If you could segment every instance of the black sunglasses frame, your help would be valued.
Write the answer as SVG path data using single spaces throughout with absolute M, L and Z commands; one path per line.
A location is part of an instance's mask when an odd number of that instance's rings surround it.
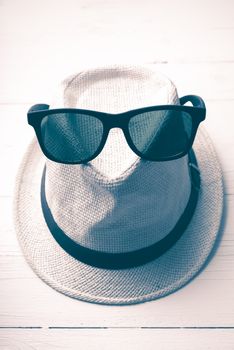
M 67 164 L 80 164 L 89 162 L 96 157 L 102 150 L 106 142 L 110 130 L 116 127 L 121 128 L 125 136 L 127 142 L 129 146 L 137 155 L 143 159 L 153 161 L 167 161 L 180 158 L 187 154 L 192 146 L 199 124 L 205 119 L 206 111 L 205 103 L 199 96 L 193 95 L 188 95 L 180 98 L 180 105 L 160 105 L 131 110 L 123 113 L 113 114 L 102 112 L 83 109 L 69 108 L 49 109 L 49 105 L 45 104 L 36 104 L 30 108 L 27 115 L 28 119 L 28 124 L 34 128 L 40 147 L 47 158 L 58 163 Z M 168 157 L 153 160 L 148 158 L 137 149 L 131 139 L 128 127 L 129 122 L 132 117 L 147 112 L 159 110 L 170 110 L 187 112 L 192 118 L 192 131 L 190 139 L 186 149 L 181 153 Z M 44 117 L 52 114 L 73 113 L 79 113 L 95 117 L 101 121 L 103 126 L 103 133 L 101 142 L 96 152 L 90 157 L 84 160 L 71 162 L 72 161 L 61 161 L 48 152 L 44 145 L 41 132 L 41 123 Z M 188 102 L 192 102 L 193 106 L 185 106 L 183 105 Z

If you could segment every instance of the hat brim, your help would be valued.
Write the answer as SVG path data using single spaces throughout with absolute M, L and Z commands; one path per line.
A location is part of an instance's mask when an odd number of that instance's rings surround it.
M 26 260 L 39 277 L 56 290 L 71 297 L 91 302 L 107 304 L 132 304 L 147 301 L 161 297 L 176 291 L 190 281 L 202 268 L 210 255 L 218 234 L 222 215 L 223 203 L 223 189 L 221 169 L 212 143 L 206 131 L 200 127 L 193 145 L 201 175 L 201 187 L 197 207 L 190 223 L 183 235 L 175 245 L 163 255 L 151 262 L 138 267 L 120 270 L 111 270 L 98 268 L 87 265 L 73 258 L 62 249 L 55 240 L 49 230 L 42 214 L 40 198 L 40 186 L 42 174 L 45 163 L 45 158 L 38 146 L 36 139 L 32 141 L 24 157 L 17 176 L 14 201 L 14 217 L 18 240 Z

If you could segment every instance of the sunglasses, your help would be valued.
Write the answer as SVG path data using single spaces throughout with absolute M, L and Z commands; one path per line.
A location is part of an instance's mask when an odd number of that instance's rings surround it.
M 152 161 L 164 161 L 173 160 L 184 156 L 191 149 L 200 122 L 205 119 L 206 109 L 204 101 L 200 97 L 193 95 L 189 95 L 180 98 L 180 105 L 164 105 L 152 106 L 133 110 L 117 114 L 113 114 L 82 109 L 69 108 L 55 109 L 49 109 L 49 105 L 45 104 L 39 104 L 32 106 L 28 112 L 28 122 L 34 129 L 41 148 L 46 157 L 55 162 L 67 164 L 79 164 L 88 162 L 95 158 L 102 150 L 106 142 L 110 129 L 115 128 L 121 128 L 124 134 L 129 147 L 139 156 L 144 159 Z M 191 102 L 193 106 L 184 106 L 186 102 Z

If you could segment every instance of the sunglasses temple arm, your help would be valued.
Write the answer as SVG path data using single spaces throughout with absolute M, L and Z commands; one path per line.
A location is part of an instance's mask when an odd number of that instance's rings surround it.
M 180 100 L 180 104 L 183 105 L 188 102 L 191 102 L 192 103 L 194 107 L 204 108 L 205 110 L 205 104 L 202 98 L 198 96 L 194 95 L 186 95 L 188 96 L 181 97 Z

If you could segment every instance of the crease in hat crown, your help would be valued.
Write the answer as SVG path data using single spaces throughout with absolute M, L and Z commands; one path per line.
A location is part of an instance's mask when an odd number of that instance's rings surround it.
M 103 150 L 96 159 L 86 164 L 80 165 L 68 165 L 60 164 L 47 160 L 46 187 L 46 195 L 49 206 L 55 221 L 67 235 L 82 246 L 99 251 L 119 253 L 132 251 L 146 247 L 159 241 L 170 232 L 183 212 L 188 201 L 191 187 L 187 156 L 179 159 L 167 162 L 157 162 L 143 161 L 130 150 L 121 129 L 112 129 Z M 153 105 L 178 103 L 178 97 L 176 87 L 169 79 L 155 71 L 143 66 L 116 65 L 103 68 L 87 70 L 74 75 L 64 81 L 62 91 L 64 107 L 80 108 L 112 113 L 119 113 L 129 110 Z M 59 102 L 52 107 L 61 107 L 61 102 Z

